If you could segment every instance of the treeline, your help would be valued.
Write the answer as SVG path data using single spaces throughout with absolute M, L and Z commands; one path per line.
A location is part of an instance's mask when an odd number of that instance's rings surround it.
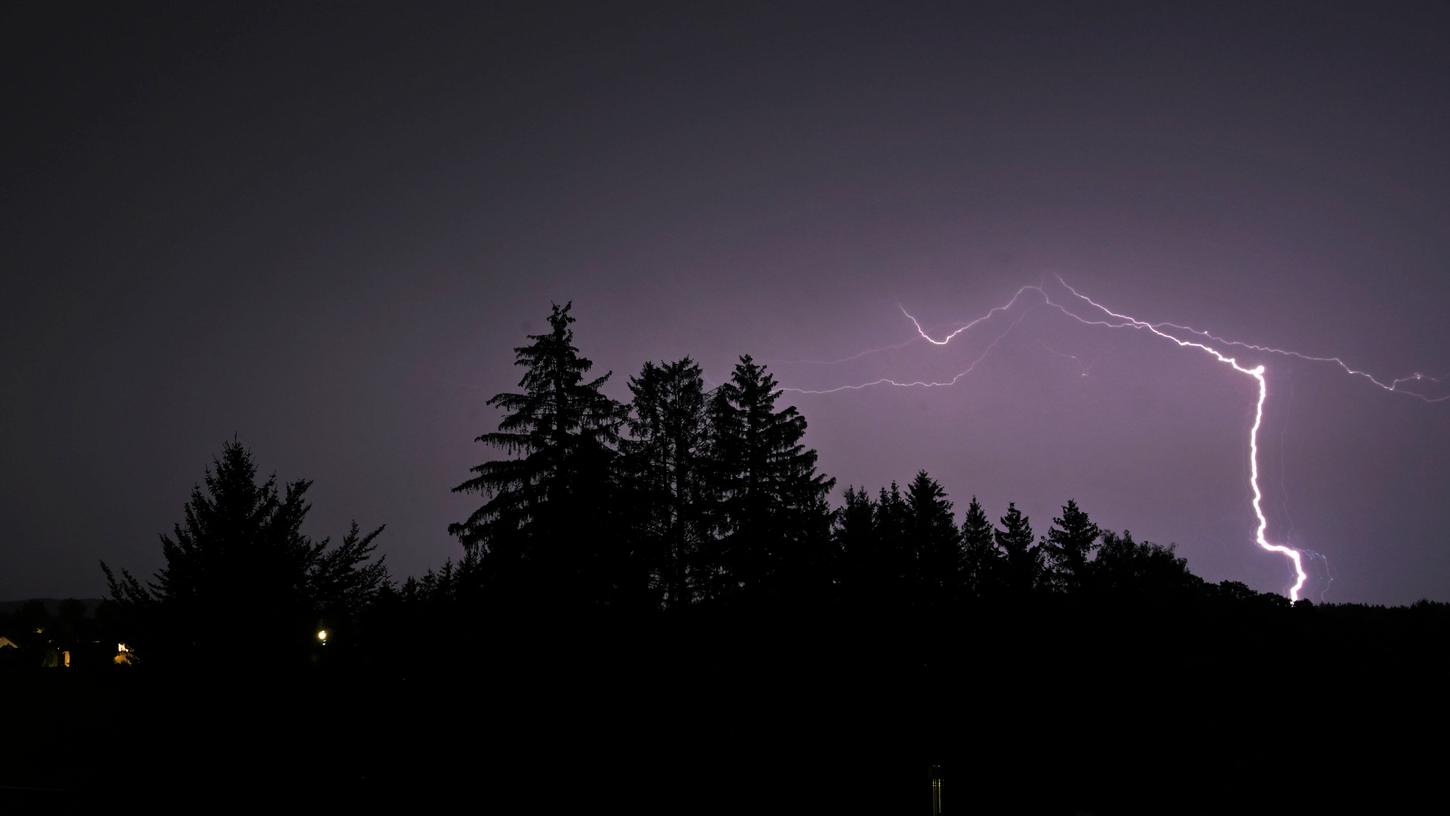
M 336 540 L 304 534 L 309 483 L 264 478 L 240 442 L 226 444 L 161 545 L 165 565 L 147 581 L 104 566 L 111 597 L 85 625 L 73 606 L 45 621 L 33 605 L 12 617 L 26 629 L 4 664 L 38 667 L 15 685 L 22 731 L 52 742 L 0 770 L 25 785 L 172 793 L 181 779 L 208 792 L 292 788 L 372 798 L 378 790 L 464 792 L 471 802 L 510 812 L 546 792 L 557 809 L 597 809 L 601 802 L 663 810 L 925 812 L 928 768 L 945 768 L 950 801 L 988 812 L 1127 812 L 1196 809 L 1142 785 L 1216 791 L 1226 778 L 1269 780 L 1300 805 L 1300 780 L 1363 773 L 1367 760 L 1340 747 L 1349 728 L 1369 729 L 1381 769 L 1420 768 L 1436 756 L 1381 730 L 1382 722 L 1418 722 L 1449 679 L 1450 606 L 1317 606 L 1195 577 L 1172 549 L 1099 527 L 1073 500 L 1039 528 L 1014 505 L 989 511 L 973 496 L 959 515 L 944 487 L 923 471 L 903 486 L 845 489 L 839 506 L 804 439 L 806 425 L 763 366 L 744 356 L 724 384 L 709 389 L 692 360 L 647 365 L 629 381 L 629 403 L 610 400 L 574 344 L 567 305 L 517 352 L 522 387 L 490 400 L 504 415 L 480 440 L 502 455 L 479 464 L 457 490 L 481 497 L 475 511 L 450 527 L 463 546 L 459 557 L 424 575 L 396 582 L 374 552 L 382 530 L 353 526 Z M 125 748 L 89 753 L 77 764 L 54 762 L 65 746 L 94 743 Z M 129 649 L 91 663 L 67 638 Z M 1376 701 L 1365 717 L 1341 717 L 1346 699 Z M 68 649 L 77 668 L 39 670 L 38 655 L 62 662 Z M 1240 809 L 1243 799 L 1224 792 L 1206 810 Z
M 970 601 L 1024 600 L 1041 596 L 1129 595 L 1163 597 L 1205 590 L 1171 549 L 1100 528 L 1070 499 L 1042 537 L 1013 503 L 995 524 L 974 496 L 960 525 L 944 488 L 923 470 L 903 490 L 896 482 L 872 495 L 866 488 L 847 487 L 840 508 L 827 501 L 835 481 L 817 471 L 817 454 L 803 445 L 807 423 L 794 407 L 777 405 L 782 391 L 766 368 L 744 355 L 723 384 L 707 390 L 700 367 L 690 359 L 647 364 L 628 383 L 632 400 L 622 405 L 601 392 L 610 375 L 589 379 L 591 363 L 575 348 L 568 305 L 551 313 L 549 332 L 516 349 L 522 392 L 500 394 L 488 402 L 506 412 L 497 429 L 477 438 L 509 456 L 484 462 L 456 490 L 486 497 L 474 514 L 449 528 L 466 547 L 462 562 L 407 582 L 400 591 L 408 600 L 478 592 L 508 607 L 675 612 L 698 608 L 811 607 L 827 604 L 861 608 L 942 610 Z M 1221 591 L 1258 597 L 1240 584 Z M 1263 603 L 1284 603 L 1280 596 L 1267 595 Z
M 249 452 L 236 440 L 228 444 L 188 500 L 183 520 L 161 541 L 165 565 L 149 582 L 102 565 L 110 587 L 109 619 L 126 632 L 139 663 L 245 661 L 266 666 L 348 661 L 427 660 L 425 656 L 488 644 L 520 646 L 541 630 L 580 632 L 620 622 L 644 630 L 758 625 L 773 635 L 812 617 L 869 628 L 933 630 L 1012 608 L 1015 621 L 1080 608 L 1185 608 L 1288 609 L 1288 600 L 1232 582 L 1206 584 L 1171 549 L 1099 527 L 1070 499 L 1041 536 L 1014 503 L 995 521 L 973 496 L 959 521 L 944 487 L 923 471 L 904 487 L 847 488 L 839 508 L 828 502 L 835 481 L 817 471 L 817 454 L 803 443 L 807 423 L 794 407 L 778 405 L 781 392 L 767 368 L 743 356 L 726 382 L 707 390 L 700 367 L 691 360 L 646 364 L 628 383 L 630 402 L 611 400 L 574 342 L 569 305 L 553 307 L 548 330 L 514 351 L 523 373 L 519 391 L 496 395 L 488 403 L 504 412 L 496 428 L 476 438 L 503 455 L 480 463 L 456 490 L 482 497 L 476 511 L 448 528 L 464 547 L 459 560 L 398 584 L 373 554 L 382 527 L 364 534 L 356 524 L 336 543 L 303 534 L 309 483 L 259 479 Z

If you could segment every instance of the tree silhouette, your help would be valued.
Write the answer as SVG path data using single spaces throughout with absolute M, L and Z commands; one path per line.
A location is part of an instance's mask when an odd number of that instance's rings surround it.
M 383 557 L 371 562 L 375 545 L 374 540 L 383 531 L 382 526 L 364 535 L 354 521 L 340 543 L 332 548 L 318 547 L 309 565 L 308 574 L 310 593 L 325 625 L 334 633 L 345 632 L 345 628 L 360 618 L 374 600 L 381 589 L 390 585 Z
M 912 592 L 928 607 L 943 607 L 961 592 L 963 563 L 960 536 L 953 517 L 952 504 L 947 498 L 943 488 L 923 470 L 918 472 L 908 487 L 905 498 L 908 521 L 908 539 L 910 543 L 910 575 L 908 583 Z
M 876 499 L 874 526 L 875 572 L 871 581 L 872 593 L 879 603 L 894 609 L 901 609 L 910 605 L 912 598 L 911 580 L 914 575 L 914 546 L 911 514 L 906 499 L 897 483 L 893 480 L 887 488 L 881 488 Z
M 298 479 L 279 488 L 274 475 L 259 483 L 251 454 L 239 443 L 232 440 L 206 473 L 203 486 L 194 487 L 181 523 L 161 538 L 164 565 L 146 586 L 125 570 L 120 579 L 102 562 L 113 601 L 154 624 L 147 633 L 155 650 L 148 658 L 238 663 L 244 660 L 258 666 L 294 664 L 310 650 L 318 626 L 344 627 L 388 580 L 382 560 L 369 564 L 381 528 L 362 536 L 355 523 L 339 547 L 329 549 L 329 539 L 314 541 L 300 530 L 311 505 L 304 499 L 311 482 Z
M 875 596 L 874 585 L 883 573 L 884 559 L 876 532 L 876 504 L 864 489 L 849 487 L 844 491 L 842 507 L 837 511 L 834 532 L 836 550 L 840 556 L 840 578 L 846 603 L 854 607 L 864 606 Z
M 691 603 L 698 580 L 698 559 L 709 535 L 707 482 L 704 477 L 710 433 L 701 368 L 688 358 L 660 365 L 647 361 L 639 375 L 628 382 L 633 395 L 629 422 L 630 438 L 623 440 L 625 475 L 630 491 L 630 533 L 647 560 L 664 606 L 679 609 Z
M 1039 586 L 1042 572 L 1042 554 L 1034 539 L 1034 535 L 1029 519 L 1016 508 L 1014 503 L 1009 503 L 1008 512 L 1001 520 L 1002 527 L 994 533 L 995 542 L 1003 554 L 1003 573 L 1005 589 L 1013 595 L 1021 596 L 1030 593 Z
M 1045 564 L 1047 581 L 1058 591 L 1072 593 L 1078 591 L 1088 578 L 1089 559 L 1102 532 L 1077 505 L 1071 498 L 1062 509 L 1062 515 L 1054 519 L 1042 547 Z
M 643 573 L 631 569 L 632 559 L 620 534 L 614 470 L 619 428 L 625 417 L 625 409 L 600 391 L 610 374 L 586 380 L 593 363 L 580 355 L 573 341 L 571 303 L 551 308 L 548 333 L 528 336 L 532 343 L 515 348 L 515 364 L 525 369 L 518 393 L 498 393 L 486 403 L 509 412 L 494 431 L 482 434 L 476 440 L 515 456 L 485 462 L 471 469 L 475 476 L 454 488 L 455 492 L 484 494 L 488 499 L 465 520 L 448 528 L 468 550 L 478 549 L 491 586 L 498 592 L 546 606 L 610 604 L 645 591 Z
M 1128 597 L 1154 596 L 1160 598 L 1181 596 L 1187 591 L 1195 588 L 1200 581 L 1188 571 L 1186 559 L 1176 556 L 1171 546 L 1158 545 L 1151 542 L 1136 542 L 1126 529 L 1121 536 L 1112 531 L 1103 531 L 1101 544 L 1091 565 L 1092 587 L 1099 593 Z M 1259 595 L 1244 586 L 1245 597 L 1255 597 Z
M 974 495 L 964 516 L 961 535 L 962 542 L 964 582 L 969 592 L 976 597 L 985 597 L 993 594 L 1002 577 L 1003 552 L 996 545 L 995 531 L 988 517 Z
M 712 489 L 720 500 L 713 521 L 718 540 L 710 586 L 715 597 L 777 595 L 789 587 L 800 590 L 813 582 L 818 590 L 829 570 L 830 510 L 825 499 L 835 480 L 816 472 L 817 453 L 802 444 L 807 422 L 793 406 L 778 410 L 774 406 L 781 393 L 773 376 L 746 354 L 734 368 L 731 379 L 717 388 L 710 404 Z

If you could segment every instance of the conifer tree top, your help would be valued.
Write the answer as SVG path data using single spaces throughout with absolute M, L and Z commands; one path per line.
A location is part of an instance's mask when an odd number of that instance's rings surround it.
M 475 476 L 454 488 L 454 492 L 481 493 L 490 498 L 463 522 L 448 526 L 467 548 L 527 529 L 535 520 L 536 510 L 551 499 L 576 492 L 582 462 L 589 457 L 607 456 L 616 444 L 618 429 L 624 418 L 623 408 L 600 391 L 610 373 L 585 381 L 593 364 L 574 345 L 572 302 L 551 305 L 548 333 L 529 335 L 530 344 L 515 348 L 515 364 L 525 369 L 519 382 L 522 392 L 499 393 L 486 402 L 507 412 L 494 431 L 481 434 L 474 440 L 497 448 L 514 457 L 483 462 L 471 469 Z

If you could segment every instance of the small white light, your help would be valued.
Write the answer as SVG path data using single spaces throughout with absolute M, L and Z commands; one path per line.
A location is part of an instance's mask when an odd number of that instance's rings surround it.
M 317 633 L 317 638 L 321 643 L 326 644 L 328 637 L 328 633 L 326 629 L 320 629 Z

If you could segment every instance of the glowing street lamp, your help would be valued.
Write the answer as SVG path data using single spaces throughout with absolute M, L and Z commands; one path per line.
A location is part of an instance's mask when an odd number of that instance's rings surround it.
M 326 645 L 329 635 L 328 631 L 324 628 L 317 631 L 316 636 L 320 644 Z

